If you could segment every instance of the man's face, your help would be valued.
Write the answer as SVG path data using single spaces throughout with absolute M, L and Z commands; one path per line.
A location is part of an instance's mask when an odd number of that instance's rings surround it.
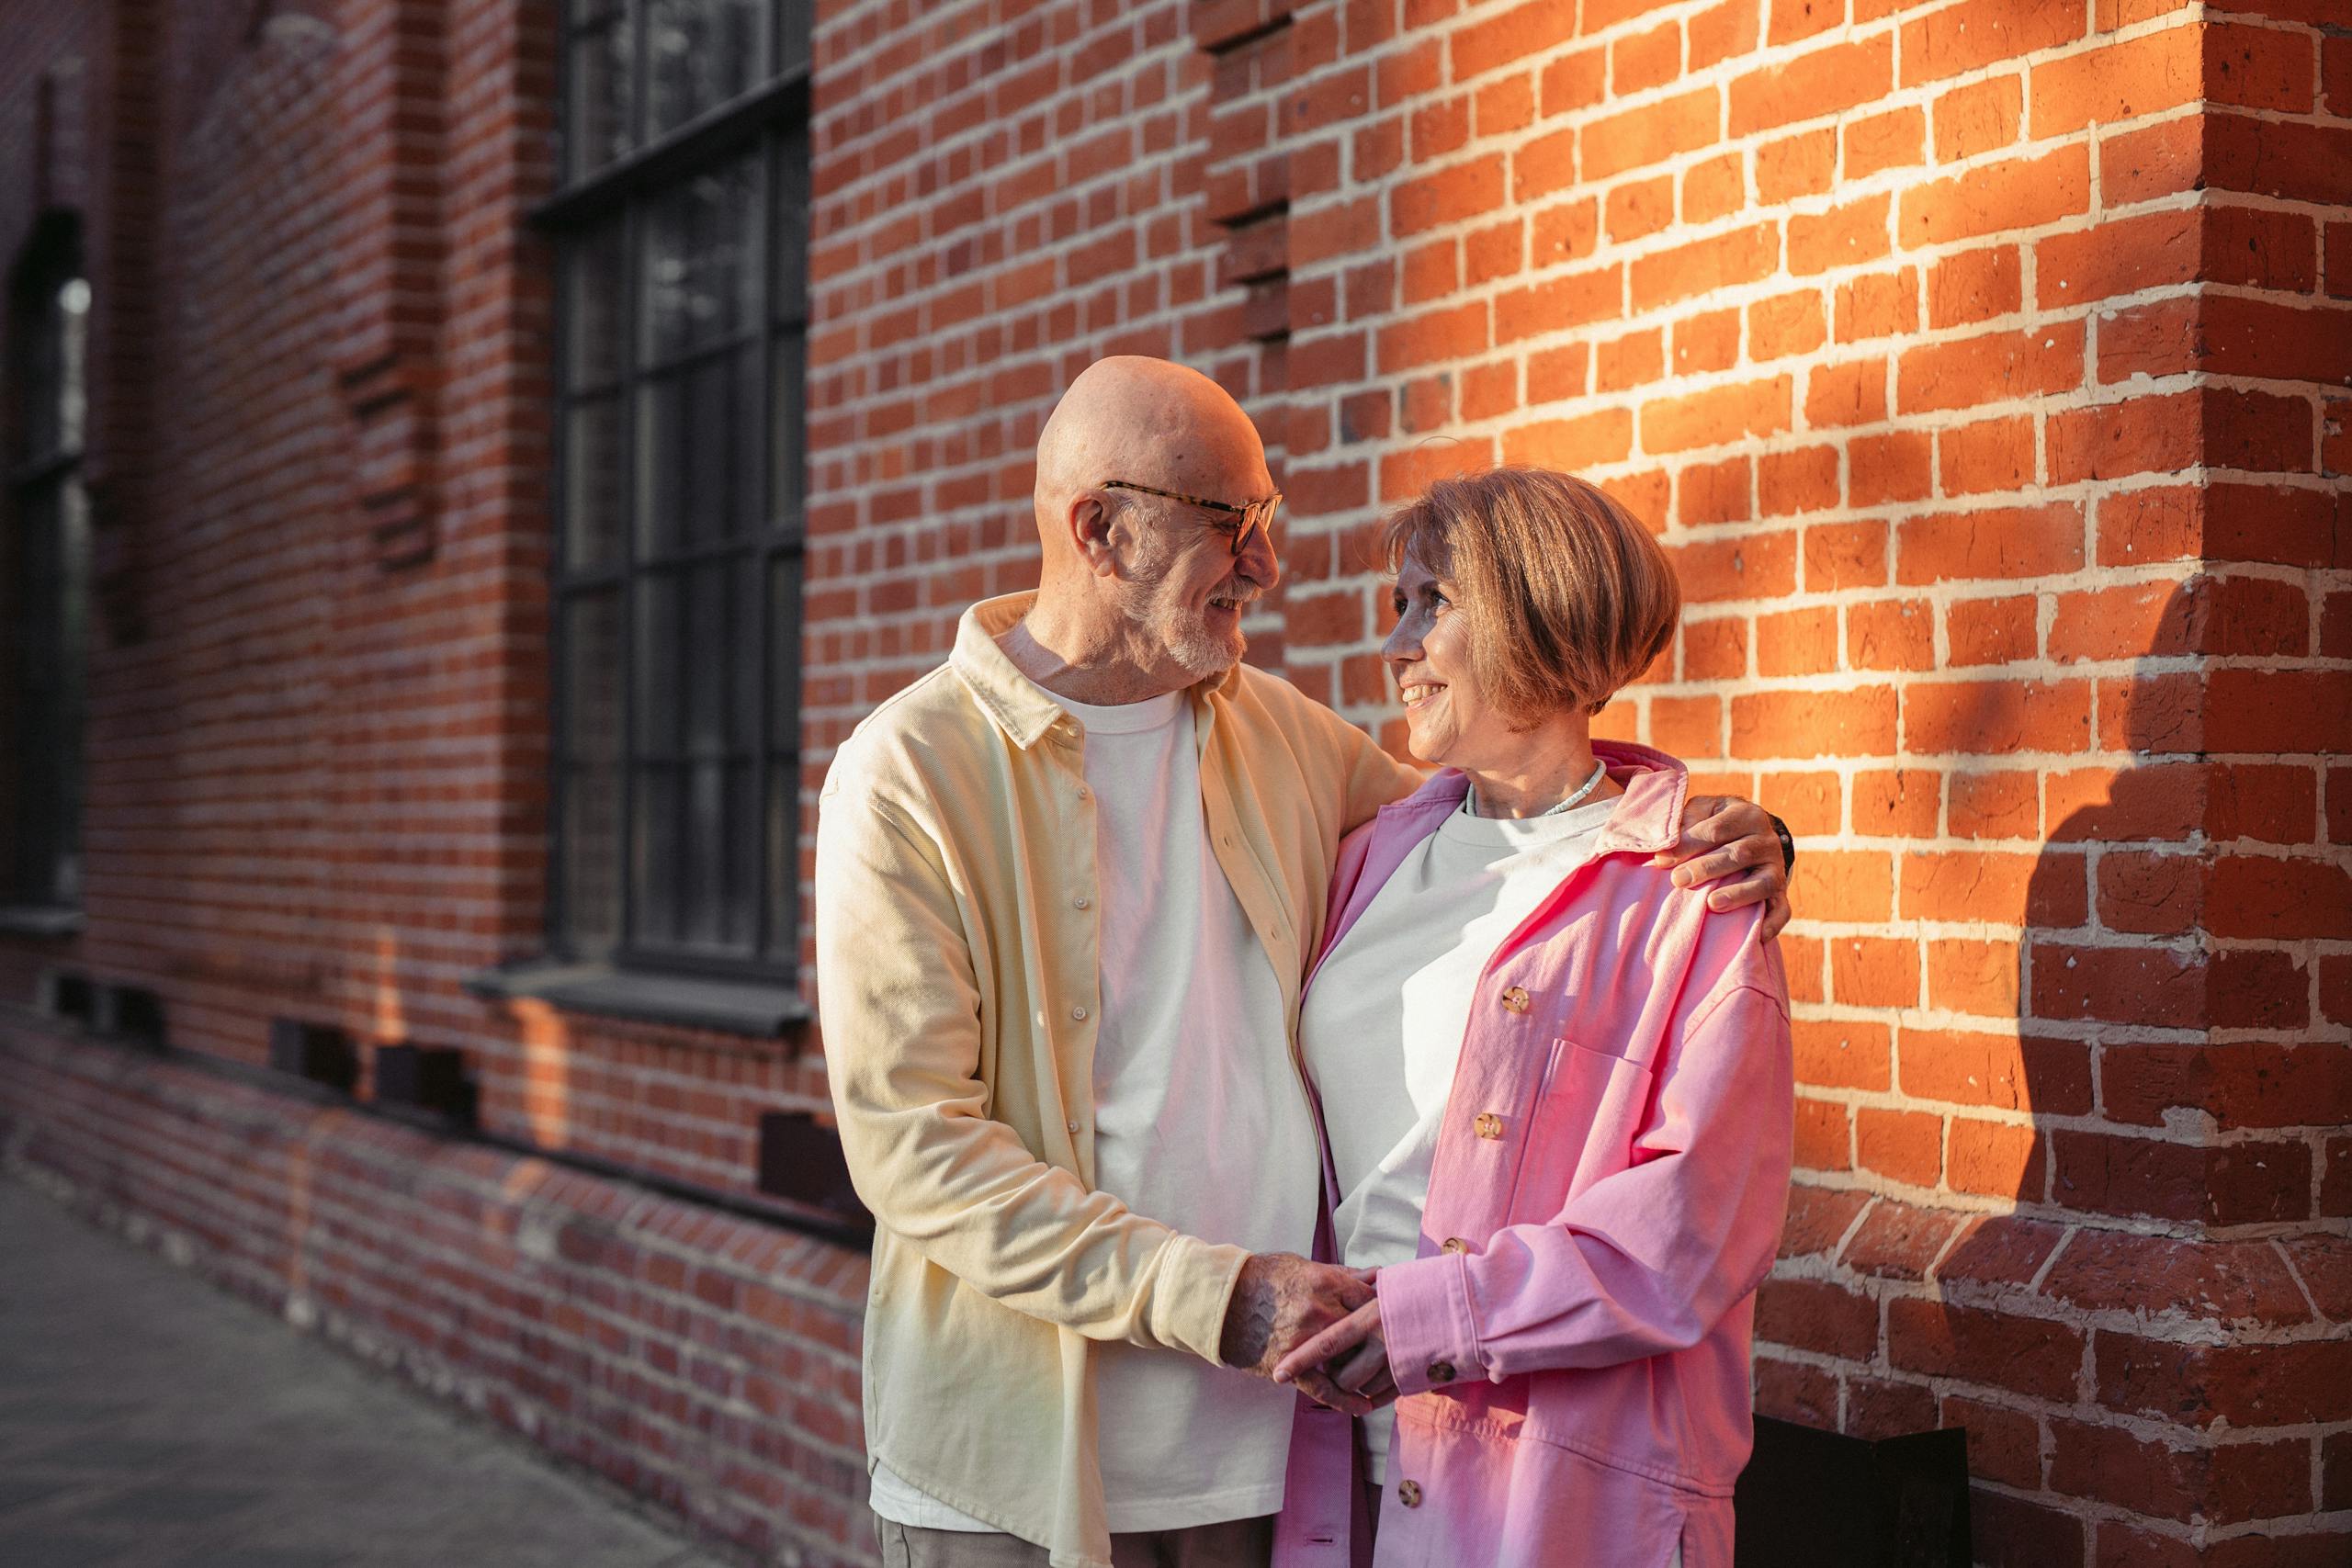
M 1129 616 L 1192 681 L 1221 673 L 1240 659 L 1247 644 L 1240 625 L 1248 604 L 1271 590 L 1280 579 L 1279 559 L 1265 529 L 1257 529 L 1238 556 L 1232 548 L 1239 519 L 1231 514 L 1165 498 L 1138 496 L 1128 514 L 1136 526 L 1138 547 L 1130 581 Z M 1237 505 L 1272 494 L 1273 489 L 1261 462 L 1240 483 L 1204 493 Z

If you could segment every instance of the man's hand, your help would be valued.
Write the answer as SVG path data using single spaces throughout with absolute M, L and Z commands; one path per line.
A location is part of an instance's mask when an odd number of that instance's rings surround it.
M 1761 902 L 1767 905 L 1760 934 L 1766 941 L 1778 934 L 1791 918 L 1787 872 L 1781 841 L 1769 815 L 1754 803 L 1734 796 L 1693 796 L 1687 801 L 1680 840 L 1653 858 L 1651 865 L 1674 867 L 1673 882 L 1685 889 L 1711 882 L 1718 884 L 1708 891 L 1708 908 L 1719 912 Z
M 1271 1379 L 1275 1368 L 1297 1345 L 1377 1299 L 1373 1285 L 1361 1276 L 1341 1267 L 1317 1263 L 1291 1253 L 1252 1254 L 1244 1264 L 1228 1302 L 1219 1349 L 1226 1364 Z M 1377 1407 L 1376 1402 L 1340 1389 L 1323 1372 L 1311 1369 L 1290 1381 L 1318 1402 L 1357 1416 Z

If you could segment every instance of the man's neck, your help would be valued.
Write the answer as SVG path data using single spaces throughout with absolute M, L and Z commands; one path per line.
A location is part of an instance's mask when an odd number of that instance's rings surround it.
M 1058 612 L 1042 597 L 1027 615 L 996 639 L 1020 672 L 1054 695 L 1088 705 L 1118 705 L 1144 701 L 1190 685 L 1193 680 L 1155 650 L 1138 648 L 1129 627 L 1088 623 L 1082 618 Z

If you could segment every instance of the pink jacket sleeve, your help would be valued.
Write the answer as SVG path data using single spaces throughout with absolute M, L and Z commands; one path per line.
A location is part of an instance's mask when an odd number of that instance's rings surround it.
M 1776 951 L 1756 942 L 1754 916 L 1709 918 L 1684 994 L 1666 1030 L 1651 1105 L 1624 1168 L 1577 1190 L 1553 1222 L 1504 1226 L 1475 1252 L 1436 1254 L 1385 1269 L 1376 1282 L 1391 1363 L 1402 1393 L 1425 1392 L 1430 1370 L 1450 1365 L 1456 1378 L 1500 1379 L 1539 1370 L 1608 1366 L 1692 1347 L 1759 1283 L 1772 1262 L 1784 1216 L 1792 1145 L 1792 1066 L 1785 993 Z

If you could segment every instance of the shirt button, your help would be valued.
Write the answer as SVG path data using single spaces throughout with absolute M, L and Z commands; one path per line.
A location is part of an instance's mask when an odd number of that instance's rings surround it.
M 1442 1245 L 1442 1251 L 1452 1254 L 1467 1254 L 1470 1246 L 1463 1237 L 1453 1236 L 1446 1239 Z
M 1073 906 L 1077 908 L 1082 910 L 1088 908 L 1091 901 L 1087 896 L 1081 894 L 1077 896 L 1073 899 Z
M 1486 1112 L 1478 1115 L 1474 1122 L 1474 1131 L 1479 1138 L 1487 1140 L 1498 1140 L 1503 1135 L 1503 1121 L 1497 1113 Z
M 1091 793 L 1088 787 L 1081 785 L 1077 789 L 1077 797 L 1081 801 L 1091 799 Z
M 1066 1122 L 1067 1131 L 1074 1134 L 1080 1131 L 1080 1123 L 1075 1120 L 1070 1120 Z
M 1072 1007 L 1071 1016 L 1074 1020 L 1083 1021 L 1088 1016 L 1088 1010 L 1081 1005 Z
M 1396 1494 L 1403 1506 L 1408 1508 L 1419 1507 L 1422 1495 L 1419 1484 L 1412 1480 L 1404 1480 L 1399 1483 Z
M 1442 1360 L 1431 1363 L 1427 1370 L 1427 1381 L 1432 1384 L 1445 1384 L 1454 1381 L 1455 1370 L 1451 1362 Z
M 1502 992 L 1500 998 L 1501 1004 L 1505 1010 L 1514 1014 L 1524 1014 L 1529 1011 L 1532 1004 L 1529 993 L 1522 987 L 1514 986 Z

